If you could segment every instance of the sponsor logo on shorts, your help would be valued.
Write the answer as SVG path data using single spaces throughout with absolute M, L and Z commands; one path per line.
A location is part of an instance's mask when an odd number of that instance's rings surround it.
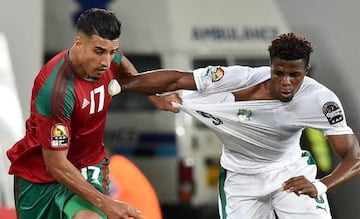
M 315 201 L 320 204 L 326 203 L 325 202 L 325 201 L 322 196 L 315 198 Z
M 333 102 L 334 101 L 329 101 L 324 104 L 322 108 L 323 113 L 326 117 L 329 123 L 330 124 L 332 125 L 340 122 L 344 120 L 344 117 L 342 111 L 337 103 Z
M 56 148 L 68 147 L 69 143 L 69 141 L 68 130 L 66 126 L 60 123 L 59 123 L 55 125 L 54 125 L 51 130 L 51 147 Z
M 327 212 L 327 209 L 325 201 L 323 197 L 322 198 L 322 194 L 320 197 L 315 198 L 316 204 L 317 202 L 316 207 L 316 209 L 323 210 Z

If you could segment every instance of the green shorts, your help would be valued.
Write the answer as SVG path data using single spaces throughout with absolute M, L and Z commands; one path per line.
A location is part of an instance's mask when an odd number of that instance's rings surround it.
M 88 210 L 95 211 L 105 219 L 107 218 L 103 212 L 82 198 L 77 195 L 61 184 L 57 183 L 33 183 L 19 177 L 15 177 L 15 202 L 18 219 L 65 219 L 71 219 L 79 210 Z M 102 193 L 109 195 L 109 180 L 108 159 L 106 159 L 96 165 L 86 167 L 81 169 L 81 172 L 84 177 L 86 176 L 87 181 Z

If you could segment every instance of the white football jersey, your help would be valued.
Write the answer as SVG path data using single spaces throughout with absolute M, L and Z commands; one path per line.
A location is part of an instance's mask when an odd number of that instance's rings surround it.
M 183 104 L 175 106 L 195 117 L 214 131 L 223 143 L 221 159 L 221 165 L 231 171 L 249 174 L 259 173 L 289 164 L 300 157 L 301 151 L 299 143 L 302 130 L 306 127 L 320 129 L 326 135 L 353 134 L 352 129 L 347 125 L 342 105 L 336 95 L 326 87 L 307 76 L 291 102 L 282 102 L 278 100 L 235 101 L 232 92 L 247 88 L 268 80 L 271 74 L 270 67 L 262 67 L 254 68 L 241 66 L 219 67 L 208 66 L 210 67 L 198 69 L 193 72 L 198 91 L 183 97 Z

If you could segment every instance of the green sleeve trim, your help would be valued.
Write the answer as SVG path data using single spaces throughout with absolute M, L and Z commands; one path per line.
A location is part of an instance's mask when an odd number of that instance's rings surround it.
M 120 52 L 116 52 L 114 57 L 112 61 L 118 64 L 119 65 L 120 65 L 122 58 L 122 54 Z

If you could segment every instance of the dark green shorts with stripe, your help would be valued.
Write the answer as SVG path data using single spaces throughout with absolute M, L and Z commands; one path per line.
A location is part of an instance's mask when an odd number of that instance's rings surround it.
M 57 183 L 33 183 L 15 176 L 15 201 L 18 219 L 71 219 L 79 210 L 91 210 L 96 212 L 104 218 L 106 218 L 105 214 L 85 200 L 78 196 L 61 184 Z M 101 192 L 108 195 L 109 179 L 108 160 L 106 159 L 96 165 L 86 167 L 81 170 L 82 175 L 86 178 L 88 182 Z

